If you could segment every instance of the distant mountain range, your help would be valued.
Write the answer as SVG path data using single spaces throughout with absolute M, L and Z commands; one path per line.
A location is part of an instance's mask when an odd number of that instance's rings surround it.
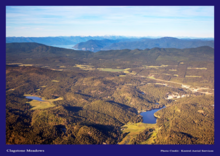
M 95 52 L 102 50 L 112 50 L 131 49 L 131 50 L 138 49 L 144 49 L 149 48 L 149 49 L 157 47 L 160 48 L 176 48 L 180 49 L 189 48 L 194 48 L 202 46 L 209 46 L 213 48 L 214 48 L 214 40 L 193 39 L 181 39 L 170 37 L 162 37 L 164 38 L 155 39 L 149 38 L 145 38 L 130 40 L 120 39 L 122 40 L 91 40 L 84 42 L 79 43 L 73 47 L 79 50 L 87 50 Z
M 6 37 L 6 43 L 24 42 L 34 42 L 43 44 L 48 45 L 73 45 L 77 44 L 81 42 L 85 42 L 91 40 L 101 40 L 108 39 L 112 40 L 125 39 L 131 39 L 136 37 L 132 37 L 116 36 L 82 36 L 71 36 L 67 37 L 63 36 L 64 37 L 60 36 L 62 37 Z
M 81 50 L 87 50 L 95 52 L 102 50 L 112 50 L 129 49 L 133 50 L 134 49 L 142 49 L 158 47 L 159 48 L 181 48 L 179 49 L 188 48 L 193 48 L 201 46 L 209 46 L 214 48 L 214 39 L 210 38 L 198 38 L 200 39 L 182 38 L 164 37 L 160 38 L 152 37 L 140 37 L 118 36 L 65 36 L 60 36 L 58 37 L 6 37 L 6 43 L 22 43 L 33 42 L 47 45 L 51 46 L 58 45 L 75 45 L 73 48 Z

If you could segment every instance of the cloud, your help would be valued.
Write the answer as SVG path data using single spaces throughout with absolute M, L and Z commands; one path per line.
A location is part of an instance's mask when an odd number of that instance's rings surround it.
M 149 27 L 154 27 L 158 25 L 166 25 L 171 27 L 173 26 L 177 27 L 179 25 L 191 25 L 194 27 L 193 25 L 200 25 L 201 27 L 207 25 L 214 26 L 214 6 L 6 6 L 6 28 L 9 32 L 12 28 L 19 27 L 36 27 L 40 29 L 55 29 L 59 30 L 68 28 L 70 32 L 72 28 L 76 29 L 82 32 L 84 27 L 84 29 L 89 29 L 89 27 L 97 27 L 98 29 L 102 27 L 108 27 L 109 31 L 113 32 L 114 30 L 111 26 L 115 28 L 122 29 L 126 27 L 126 29 L 130 28 L 132 32 L 134 28 L 140 28 L 144 26 Z

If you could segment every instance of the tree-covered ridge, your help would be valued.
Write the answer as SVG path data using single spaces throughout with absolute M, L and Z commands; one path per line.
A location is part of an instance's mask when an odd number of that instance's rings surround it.
M 197 97 L 193 97 L 182 99 L 170 106 L 155 113 L 155 116 L 159 117 L 157 124 L 161 129 L 157 136 L 158 138 L 156 144 L 214 144 L 214 98 L 209 96 L 199 96 Z
M 202 46 L 209 46 L 213 48 L 214 48 L 214 41 L 212 40 L 191 39 L 181 39 L 170 37 L 165 37 L 156 39 L 148 38 L 144 38 L 133 40 L 91 40 L 84 42 L 79 43 L 74 47 L 80 50 L 88 50 L 92 51 L 109 50 L 117 50 L 128 49 L 132 50 L 137 49 L 142 49 L 142 50 L 147 48 L 150 49 L 158 47 L 156 48 L 176 48 L 181 49 L 190 48 L 194 48 Z
M 6 46 L 6 59 L 7 63 L 14 63 L 33 64 L 37 64 L 43 66 L 60 67 L 58 68 L 64 67 L 71 68 L 77 64 L 90 64 L 97 68 L 103 67 L 107 68 L 111 67 L 117 68 L 119 65 L 122 68 L 139 67 L 145 65 L 179 64 L 181 62 L 190 63 L 188 62 L 203 61 L 214 61 L 214 49 L 206 46 L 202 47 L 185 49 L 163 48 L 157 48 L 141 50 L 139 49 L 131 50 L 127 49 L 121 50 L 116 50 L 102 51 L 94 53 L 87 51 L 79 51 L 48 46 L 35 43 L 7 43 Z
M 82 58 L 86 58 L 93 54 L 92 53 L 87 51 L 77 51 L 69 49 L 59 48 L 45 45 L 37 43 L 32 42 L 34 43 L 7 43 L 6 46 L 6 52 L 7 56 L 15 57 L 15 55 L 18 57 L 23 57 L 23 55 L 27 57 L 43 58 L 44 57 L 68 57 L 66 56 L 77 58 L 77 59 Z

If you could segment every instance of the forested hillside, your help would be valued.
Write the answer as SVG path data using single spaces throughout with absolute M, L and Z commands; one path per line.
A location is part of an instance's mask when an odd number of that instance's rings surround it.
M 133 50 L 128 49 L 101 51 L 94 53 L 90 51 L 70 50 L 48 46 L 36 43 L 7 43 L 6 48 L 6 142 L 8 144 L 214 144 L 214 49 L 208 46 L 182 49 L 168 48 L 137 49 Z M 155 124 L 142 123 L 143 119 L 140 113 L 150 110 L 165 107 L 154 114 L 158 118 Z M 28 99 L 25 96 L 36 96 L 42 99 L 41 101 Z

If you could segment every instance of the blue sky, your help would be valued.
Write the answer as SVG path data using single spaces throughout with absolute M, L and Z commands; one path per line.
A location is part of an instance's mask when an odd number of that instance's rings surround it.
M 65 36 L 102 36 L 106 35 L 135 36 L 161 36 L 184 37 L 214 37 L 214 6 L 6 6 L 6 36 L 27 37 Z

